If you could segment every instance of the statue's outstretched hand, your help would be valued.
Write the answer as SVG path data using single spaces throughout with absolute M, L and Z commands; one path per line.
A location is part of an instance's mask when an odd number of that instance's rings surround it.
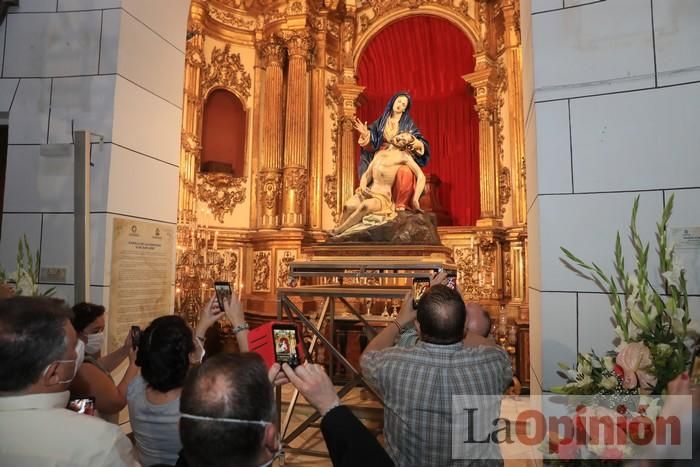
M 354 128 L 363 136 L 369 134 L 369 130 L 366 122 L 364 123 L 360 121 L 356 116 L 355 119 L 353 123 Z

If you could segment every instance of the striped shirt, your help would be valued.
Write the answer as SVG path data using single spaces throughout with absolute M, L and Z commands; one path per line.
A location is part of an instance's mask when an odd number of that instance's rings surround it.
M 512 369 L 507 354 L 499 347 L 465 347 L 461 342 L 448 345 L 439 345 L 418 341 L 414 347 L 393 347 L 379 351 L 365 352 L 360 361 L 363 375 L 369 383 L 384 399 L 384 429 L 387 451 L 399 467 L 428 467 L 482 465 L 503 465 L 502 460 L 481 461 L 452 459 L 452 396 L 468 394 L 475 395 L 501 395 L 512 379 Z M 499 417 L 497 407 L 492 419 Z

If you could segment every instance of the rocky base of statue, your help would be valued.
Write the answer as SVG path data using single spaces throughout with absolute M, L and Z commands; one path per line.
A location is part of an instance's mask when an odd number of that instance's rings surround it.
M 421 245 L 441 245 L 440 239 L 438 235 L 435 216 L 424 212 L 399 211 L 396 218 L 391 221 L 355 232 L 344 235 L 330 236 L 326 242 L 330 243 L 383 243 Z

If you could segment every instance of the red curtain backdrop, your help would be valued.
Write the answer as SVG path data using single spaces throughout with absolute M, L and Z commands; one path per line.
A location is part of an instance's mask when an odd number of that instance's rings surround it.
M 204 109 L 202 135 L 202 163 L 215 162 L 226 164 L 230 164 L 234 175 L 243 176 L 246 127 L 246 112 L 241 102 L 235 95 L 228 91 L 219 89 L 210 93 L 205 102 Z
M 358 83 L 366 87 L 365 92 L 368 99 L 358 110 L 358 117 L 369 124 L 380 116 L 392 95 L 401 90 L 409 91 L 413 101 L 410 115 L 431 146 L 431 157 L 423 172 L 436 174 L 442 181 L 439 191 L 441 204 L 450 213 L 454 225 L 468 226 L 475 225 L 480 213 L 478 118 L 474 109 L 474 99 L 462 76 L 474 70 L 473 46 L 467 36 L 449 21 L 432 16 L 414 16 L 391 24 L 379 32 L 370 42 L 360 58 L 358 69 Z

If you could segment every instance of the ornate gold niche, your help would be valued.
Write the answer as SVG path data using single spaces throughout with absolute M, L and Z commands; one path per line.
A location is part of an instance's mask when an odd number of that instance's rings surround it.
M 519 13 L 519 0 L 385 0 L 349 1 L 193 0 L 187 41 L 182 144 L 179 231 L 191 232 L 197 218 L 196 203 L 206 203 L 219 224 L 220 239 L 240 250 L 238 263 L 248 309 L 259 316 L 274 314 L 276 289 L 286 281 L 289 258 L 304 258 L 305 247 L 324 241 L 323 229 L 330 228 L 337 219 L 343 201 L 353 192 L 356 137 L 350 123 L 362 101 L 363 88 L 355 81 L 355 71 L 361 53 L 372 38 L 388 24 L 411 15 L 435 15 L 456 24 L 474 44 L 476 68 L 463 79 L 475 95 L 480 135 L 481 218 L 475 227 L 440 227 L 441 241 L 451 248 L 459 271 L 459 281 L 466 298 L 485 303 L 493 313 L 503 304 L 511 317 L 525 323 L 528 315 L 526 265 L 527 239 Z M 215 86 L 227 87 L 249 105 L 251 126 L 246 151 L 246 172 L 253 183 L 249 212 L 239 211 L 248 190 L 246 178 L 208 180 L 197 174 L 204 97 Z M 245 217 L 247 227 L 231 227 L 229 214 L 235 205 L 237 216 Z M 307 94 L 304 99 L 290 100 L 289 92 L 301 89 Z M 288 106 L 294 106 L 293 119 Z

